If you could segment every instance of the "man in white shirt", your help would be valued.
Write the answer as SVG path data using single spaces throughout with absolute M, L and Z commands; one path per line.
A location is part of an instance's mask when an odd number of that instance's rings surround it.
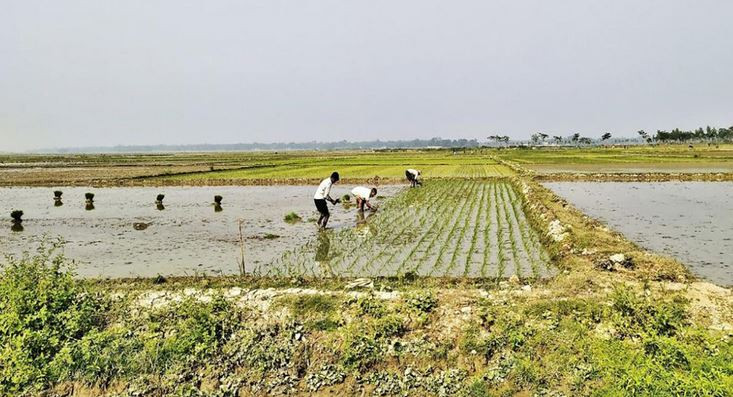
M 359 186 L 352 189 L 352 194 L 356 199 L 357 203 L 357 207 L 361 213 L 364 211 L 364 206 L 368 207 L 371 211 L 376 209 L 370 205 L 369 200 L 377 195 L 377 189 L 364 187 Z
M 323 180 L 320 184 L 314 196 L 314 200 L 316 208 L 320 214 L 318 224 L 320 228 L 325 229 L 329 219 L 330 215 L 326 201 L 330 201 L 334 205 L 339 203 L 341 200 L 330 198 L 330 192 L 333 184 L 338 182 L 340 178 L 338 172 L 333 172 L 331 176 Z
M 421 171 L 414 169 L 407 169 L 405 173 L 407 180 L 411 183 L 411 187 L 415 187 L 422 184 L 420 179 L 421 173 Z

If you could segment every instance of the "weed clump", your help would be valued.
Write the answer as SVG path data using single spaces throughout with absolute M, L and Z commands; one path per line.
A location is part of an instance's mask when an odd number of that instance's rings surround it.
M 414 310 L 424 313 L 429 313 L 433 311 L 437 306 L 437 299 L 431 291 L 419 291 L 414 293 L 413 293 L 407 297 L 407 305 Z
M 294 212 L 290 212 L 284 216 L 284 221 L 287 223 L 292 224 L 300 222 L 302 219 L 298 214 Z

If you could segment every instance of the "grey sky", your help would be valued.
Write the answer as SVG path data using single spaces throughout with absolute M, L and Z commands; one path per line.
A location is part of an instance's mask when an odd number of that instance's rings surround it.
M 730 0 L 488 1 L 376 1 L 276 1 L 99 1 L 58 1 L 0 0 L 0 151 L 73 146 L 102 146 L 123 144 L 272 142 L 276 141 L 406 139 L 421 137 L 484 137 L 498 132 L 522 139 L 537 131 L 566 135 L 576 132 L 595 137 L 605 131 L 630 136 L 638 129 L 691 128 L 707 124 L 725 126 L 733 124 L 733 4 Z

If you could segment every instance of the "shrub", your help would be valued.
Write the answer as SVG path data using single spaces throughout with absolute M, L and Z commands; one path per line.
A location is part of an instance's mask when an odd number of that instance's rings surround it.
M 65 266 L 63 256 L 54 256 L 55 245 L 48 249 L 42 247 L 36 256 L 25 256 L 20 259 L 9 257 L 0 274 L 0 356 L 0 394 L 20 394 L 33 390 L 39 390 L 55 379 L 49 365 L 61 351 L 102 325 L 104 301 L 74 280 L 71 270 Z

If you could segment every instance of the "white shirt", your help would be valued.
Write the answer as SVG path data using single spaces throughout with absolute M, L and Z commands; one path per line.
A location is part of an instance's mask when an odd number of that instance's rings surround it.
M 358 197 L 364 200 L 369 201 L 371 193 L 371 189 L 366 187 L 356 187 L 350 192 L 356 197 Z
M 331 188 L 333 184 L 330 177 L 325 179 L 324 179 L 320 184 L 314 196 L 314 199 L 326 199 L 330 194 Z
M 416 177 L 418 177 L 420 173 L 418 170 L 412 169 L 407 169 L 407 173 L 408 172 L 415 176 Z

